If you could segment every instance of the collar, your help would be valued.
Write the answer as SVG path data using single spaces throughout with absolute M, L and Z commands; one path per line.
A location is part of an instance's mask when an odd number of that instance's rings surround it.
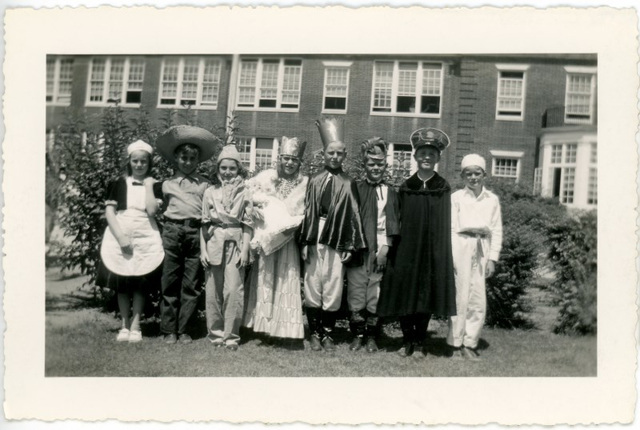
M 340 174 L 344 172 L 343 171 L 342 168 L 333 169 L 329 167 L 326 166 L 324 167 L 325 171 L 326 171 L 335 176 Z
M 425 183 L 434 178 L 436 174 L 435 171 L 433 171 L 430 177 L 426 179 L 423 179 L 420 175 L 419 171 L 416 172 L 416 176 L 421 182 Z
M 177 182 L 181 183 L 186 179 L 192 182 L 199 184 L 203 181 L 203 178 L 196 174 L 196 173 L 189 175 L 187 175 L 180 171 L 179 171 L 173 176 L 179 181 Z
M 477 197 L 476 196 L 474 192 L 469 188 L 465 186 L 464 189 L 465 193 L 469 195 L 471 197 L 475 199 L 479 200 L 488 196 L 488 190 L 483 186 L 481 191 Z
M 365 177 L 365 181 L 371 186 L 376 187 L 383 185 L 383 181 L 382 179 L 376 182 L 374 182 L 370 181 L 368 177 Z

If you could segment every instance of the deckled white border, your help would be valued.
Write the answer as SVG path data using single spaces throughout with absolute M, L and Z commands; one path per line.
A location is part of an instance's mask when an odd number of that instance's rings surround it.
M 6 335 L 5 414 L 10 418 L 59 418 L 106 419 L 108 409 L 118 412 L 120 419 L 191 420 L 344 422 L 515 423 L 576 423 L 629 421 L 635 404 L 635 267 L 635 198 L 636 156 L 634 137 L 636 129 L 636 12 L 610 9 L 510 9 L 438 10 L 414 9 L 262 9 L 219 8 L 213 9 L 89 9 L 53 11 L 10 10 L 6 19 L 5 109 L 6 133 L 4 146 L 5 174 L 3 185 L 5 196 L 5 301 Z M 44 268 L 41 260 L 43 243 L 44 161 L 44 54 L 49 53 L 119 53 L 190 52 L 347 52 L 445 53 L 596 52 L 599 57 L 599 266 L 598 378 L 312 378 L 284 379 L 216 378 L 44 378 Z M 161 388 L 170 390 L 184 384 L 190 384 L 189 406 L 178 408 L 156 395 Z M 138 391 L 145 403 L 123 404 L 117 391 Z M 240 28 L 254 28 L 260 39 L 242 38 Z M 275 391 L 280 400 L 266 407 L 263 400 Z M 345 31 L 328 32 L 329 24 Z M 386 24 L 381 28 L 370 23 L 380 20 Z M 308 392 L 316 392 L 315 401 L 309 401 Z

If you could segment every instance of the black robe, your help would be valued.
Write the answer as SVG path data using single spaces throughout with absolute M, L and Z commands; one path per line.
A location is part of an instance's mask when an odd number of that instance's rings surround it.
M 319 242 L 340 252 L 347 251 L 355 252 L 367 248 L 360 214 L 358 192 L 355 182 L 347 175 L 341 171 L 333 176 L 331 194 L 331 200 L 323 230 L 319 232 L 320 209 L 323 186 L 328 174 L 328 170 L 323 170 L 309 179 L 305 199 L 305 213 L 299 240 L 301 245 L 315 245 Z
M 447 317 L 456 314 L 455 289 L 451 243 L 451 189 L 446 180 L 435 173 L 423 189 L 423 182 L 415 174 L 402 184 L 399 191 L 401 230 L 398 244 L 390 250 L 388 265 L 382 280 L 377 312 L 378 316 L 403 316 L 419 313 L 434 314 Z

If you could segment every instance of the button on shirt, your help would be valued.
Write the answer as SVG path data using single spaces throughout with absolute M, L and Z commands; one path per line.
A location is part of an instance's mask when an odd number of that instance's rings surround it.
M 171 178 L 163 182 L 162 187 L 164 198 L 168 202 L 167 207 L 164 213 L 165 217 L 175 220 L 194 219 L 201 219 L 202 213 L 202 204 L 204 192 L 210 185 L 209 181 L 205 178 L 199 175 L 185 175 L 180 172 Z
M 451 219 L 452 233 L 456 234 L 461 232 L 481 230 L 490 233 L 490 239 L 489 260 L 498 261 L 499 256 L 502 244 L 502 225 L 500 204 L 497 196 L 483 187 L 481 193 L 476 197 L 473 191 L 466 187 L 451 194 Z

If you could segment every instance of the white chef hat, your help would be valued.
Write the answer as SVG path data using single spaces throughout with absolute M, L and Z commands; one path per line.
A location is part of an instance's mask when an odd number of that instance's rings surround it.
M 129 156 L 135 151 L 141 150 L 146 152 L 150 154 L 153 154 L 153 150 L 152 146 L 142 140 L 137 140 L 129 145 L 127 148 L 127 155 Z
M 468 167 L 473 166 L 479 166 L 482 170 L 486 172 L 486 164 L 485 159 L 481 156 L 477 154 L 469 154 L 464 156 L 461 162 L 461 171 Z

